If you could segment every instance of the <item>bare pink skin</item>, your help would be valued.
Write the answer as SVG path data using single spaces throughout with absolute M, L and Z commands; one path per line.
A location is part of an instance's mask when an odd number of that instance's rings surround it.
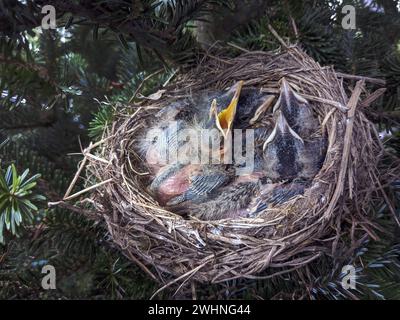
M 159 202 L 164 205 L 170 200 L 175 197 L 182 194 L 187 191 L 190 185 L 190 179 L 193 174 L 198 171 L 199 165 L 188 165 L 184 167 L 174 175 L 165 180 L 160 186 L 157 193 Z

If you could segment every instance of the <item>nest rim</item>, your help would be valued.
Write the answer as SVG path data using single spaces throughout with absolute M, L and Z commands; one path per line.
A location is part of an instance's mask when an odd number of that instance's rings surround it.
M 176 283 L 181 288 L 186 282 L 219 283 L 239 278 L 254 279 L 263 279 L 298 270 L 324 255 L 341 262 L 350 257 L 359 244 L 367 238 L 370 232 L 361 222 L 372 219 L 372 214 L 367 212 L 366 207 L 372 194 L 380 183 L 377 168 L 383 149 L 376 131 L 361 110 L 359 98 L 364 88 L 364 81 L 359 80 L 349 98 L 343 84 L 332 67 L 322 67 L 298 47 L 294 46 L 280 52 L 248 52 L 232 58 L 205 56 L 197 68 L 185 74 L 172 84 L 165 88 L 165 93 L 157 101 L 147 100 L 134 107 L 134 111 L 118 118 L 101 141 L 93 146 L 98 149 L 94 157 L 87 157 L 86 172 L 87 180 L 99 181 L 90 196 L 90 201 L 96 210 L 95 219 L 104 221 L 113 240 L 129 258 L 135 262 L 155 280 L 162 284 L 160 290 Z M 146 171 L 138 156 L 133 150 L 146 119 L 163 106 L 193 91 L 209 88 L 222 89 L 239 80 L 244 80 L 246 86 L 256 86 L 276 93 L 277 83 L 283 76 L 307 99 L 311 98 L 316 112 L 328 136 L 328 146 L 324 164 L 310 186 L 302 196 L 295 197 L 282 205 L 265 211 L 256 217 L 205 221 L 192 217 L 187 219 L 162 207 L 141 187 Z M 212 73 L 205 79 L 198 77 L 206 70 Z

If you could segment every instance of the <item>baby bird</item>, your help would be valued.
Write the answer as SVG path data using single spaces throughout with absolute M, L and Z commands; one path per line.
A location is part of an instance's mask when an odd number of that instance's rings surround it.
M 191 202 L 184 205 L 177 206 L 173 208 L 174 212 L 181 213 L 185 213 L 203 220 L 209 221 L 230 218 L 246 217 L 248 213 L 248 207 L 252 200 L 257 195 L 259 188 L 258 183 L 250 182 L 242 182 L 228 185 L 220 189 L 218 193 L 210 197 L 207 201 L 200 203 Z
M 308 184 L 304 181 L 298 181 L 294 182 L 273 184 L 268 184 L 262 185 L 258 196 L 252 204 L 249 215 L 254 216 L 266 209 L 278 205 L 283 204 L 288 201 L 295 197 L 303 194 Z
M 183 99 L 175 102 L 168 106 L 162 109 L 156 114 L 150 127 L 139 140 L 139 152 L 145 160 L 146 164 L 153 173 L 157 173 L 161 167 L 165 166 L 170 161 L 171 157 L 175 154 L 182 143 L 178 141 L 178 133 L 187 127 L 187 119 L 192 116 L 187 100 Z
M 150 191 L 158 196 L 160 202 L 166 202 L 171 205 L 197 198 L 201 199 L 205 197 L 211 192 L 227 182 L 229 178 L 224 165 L 215 165 L 207 167 L 201 167 L 199 157 L 203 151 L 207 151 L 208 156 L 210 147 L 208 140 L 204 145 L 203 139 L 200 142 L 196 139 L 181 139 L 187 133 L 194 133 L 194 135 L 201 138 L 202 129 L 215 129 L 219 130 L 220 135 L 224 140 L 230 135 L 243 82 L 241 81 L 235 87 L 235 91 L 231 100 L 227 107 L 218 112 L 216 98 L 212 102 L 208 114 L 208 120 L 201 119 L 200 122 L 195 119 L 200 113 L 199 108 L 204 110 L 206 106 L 196 106 L 194 113 L 193 121 L 187 121 L 177 122 L 176 129 L 174 134 L 169 134 L 169 128 L 163 131 L 167 134 L 167 138 L 163 138 L 157 137 L 157 141 L 160 141 L 160 145 L 155 144 L 155 153 L 159 154 L 165 150 L 169 151 L 170 147 L 177 148 L 177 157 L 172 163 L 168 163 L 159 171 L 149 187 Z M 217 150 L 213 150 L 212 157 L 218 160 L 222 157 L 224 151 L 221 147 L 221 142 L 219 137 L 212 135 L 211 140 L 217 140 Z M 179 115 L 179 111 L 175 116 Z
M 273 181 L 290 180 L 299 177 L 302 172 L 302 165 L 299 160 L 301 155 L 304 151 L 304 141 L 296 132 L 291 129 L 281 111 L 277 111 L 277 117 L 275 127 L 263 146 L 264 167 L 266 172 L 266 176 Z
M 168 201 L 167 205 L 172 206 L 183 202 L 190 201 L 198 202 L 206 200 L 211 192 L 232 181 L 232 174 L 227 165 L 221 164 L 225 150 L 224 142 L 231 133 L 233 123 L 235 118 L 241 90 L 244 82 L 240 81 L 235 87 L 234 93 L 227 107 L 218 112 L 217 100 L 214 98 L 211 103 L 209 114 L 209 119 L 204 126 L 205 129 L 210 129 L 217 128 L 221 134 L 222 138 L 216 150 L 211 150 L 213 159 L 217 160 L 217 164 L 210 165 L 206 164 L 188 176 L 189 186 L 183 193 Z M 209 154 L 210 149 L 209 141 L 201 140 L 199 149 L 194 149 L 200 154 L 205 151 Z
M 274 106 L 273 111 L 276 123 L 274 129 L 271 134 L 266 140 L 263 146 L 265 165 L 268 177 L 275 181 L 299 179 L 312 179 L 320 169 L 325 158 L 326 146 L 326 138 L 321 134 L 318 121 L 314 116 L 308 101 L 295 92 L 290 86 L 286 79 L 282 77 L 280 95 L 278 100 Z
M 309 136 L 317 130 L 319 125 L 318 121 L 314 115 L 310 106 L 307 100 L 303 98 L 300 94 L 296 93 L 291 87 L 288 81 L 284 78 L 281 78 L 280 95 L 276 103 L 273 108 L 274 114 L 278 109 L 281 110 L 289 125 L 300 137 L 304 138 Z
M 233 180 L 233 173 L 229 171 L 229 167 L 220 165 L 205 165 L 201 167 L 201 169 L 196 171 L 196 173 L 191 176 L 189 176 L 188 187 L 185 191 L 176 197 L 170 200 L 166 205 L 169 206 L 173 206 L 188 201 L 192 203 L 200 203 L 208 199 L 212 193 L 212 192 L 229 183 Z
M 178 213 L 185 213 L 207 221 L 223 219 L 234 219 L 242 217 L 253 217 L 266 209 L 286 202 L 299 195 L 303 194 L 307 185 L 303 182 L 279 183 L 269 183 L 263 184 L 260 179 L 253 179 L 253 181 L 237 181 L 220 189 L 219 193 L 209 198 L 207 201 L 199 203 L 191 202 L 184 206 L 178 206 L 174 207 L 174 211 Z
M 251 88 L 241 91 L 242 82 L 239 82 L 236 87 L 234 95 L 228 107 L 219 112 L 216 99 L 212 100 L 210 111 L 214 115 L 215 125 L 221 133 L 224 139 L 227 139 L 233 128 L 236 129 L 249 127 L 251 123 L 261 125 L 265 114 L 273 100 L 272 96 L 260 94 L 259 89 Z M 167 205 L 173 206 L 183 202 L 196 203 L 204 202 L 211 197 L 213 192 L 235 180 L 236 164 L 230 165 L 225 164 L 214 165 L 203 165 L 200 174 L 196 173 L 197 174 L 190 178 L 190 187 L 186 192 L 168 202 Z M 266 134 L 269 129 L 261 127 L 257 129 L 257 135 L 256 140 Z M 263 175 L 258 167 L 259 162 L 255 162 L 255 171 L 251 175 L 258 178 Z M 221 149 L 220 160 L 222 161 L 224 154 L 227 150 L 233 152 L 234 145 L 232 150 L 226 149 L 224 145 Z M 226 93 L 219 100 L 226 101 Z M 203 147 L 208 149 L 208 146 Z

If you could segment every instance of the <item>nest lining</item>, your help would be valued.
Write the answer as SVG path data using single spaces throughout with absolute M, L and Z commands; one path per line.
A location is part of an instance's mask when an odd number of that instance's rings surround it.
M 183 75 L 173 84 L 166 88 L 165 93 L 157 101 L 145 101 L 135 107 L 133 113 L 121 115 L 101 142 L 96 144 L 97 152 L 96 156 L 85 157 L 88 179 L 102 182 L 94 187 L 89 200 L 96 208 L 95 218 L 105 221 L 113 240 L 128 257 L 140 265 L 150 276 L 166 286 L 194 280 L 205 283 L 217 283 L 239 278 L 256 279 L 294 271 L 323 256 L 328 256 L 335 260 L 346 259 L 370 234 L 372 214 L 368 209 L 371 197 L 379 184 L 379 174 L 377 168 L 383 149 L 374 127 L 367 119 L 360 108 L 359 98 L 363 89 L 363 81 L 358 81 L 349 98 L 341 81 L 331 67 L 322 67 L 297 47 L 289 47 L 283 53 L 251 52 L 232 58 L 204 56 L 197 68 Z M 295 89 L 313 104 L 313 109 L 328 137 L 328 146 L 324 164 L 305 193 L 281 205 L 264 211 L 255 218 L 245 218 L 210 221 L 202 221 L 195 218 L 186 219 L 163 208 L 145 191 L 148 180 L 147 170 L 135 149 L 142 132 L 151 117 L 163 107 L 194 92 L 207 89 L 224 89 L 243 79 L 246 86 L 260 87 L 262 91 L 278 94 L 278 82 L 283 76 L 296 88 Z

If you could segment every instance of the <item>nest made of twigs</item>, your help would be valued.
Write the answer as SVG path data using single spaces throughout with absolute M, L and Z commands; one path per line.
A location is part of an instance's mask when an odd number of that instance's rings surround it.
M 371 196 L 380 184 L 377 166 L 383 151 L 376 130 L 363 113 L 360 96 L 364 89 L 364 80 L 359 80 L 353 88 L 350 97 L 344 87 L 342 78 L 330 67 L 322 67 L 297 47 L 288 47 L 281 53 L 259 52 L 247 52 L 235 58 L 225 58 L 208 55 L 203 57 L 196 68 L 181 76 L 172 84 L 165 88 L 164 94 L 157 100 L 147 100 L 119 117 L 103 140 L 91 146 L 86 150 L 84 162 L 81 167 L 86 163 L 88 179 L 94 180 L 98 183 L 88 189 L 92 191 L 89 200 L 96 209 L 96 218 L 105 222 L 112 239 L 128 257 L 140 265 L 151 277 L 160 281 L 162 285 L 182 284 L 189 280 L 212 283 L 216 283 L 239 278 L 263 278 L 296 270 L 323 256 L 328 256 L 333 259 L 344 259 L 352 254 L 369 233 L 371 214 L 369 209 Z M 241 218 L 234 220 L 203 221 L 193 218 L 184 218 L 159 206 L 156 200 L 147 193 L 148 173 L 136 150 L 136 146 L 149 118 L 161 108 L 178 99 L 203 89 L 224 89 L 242 79 L 246 86 L 259 87 L 263 91 L 275 94 L 279 92 L 278 83 L 282 76 L 286 78 L 302 96 L 310 101 L 328 139 L 328 146 L 324 164 L 305 193 L 279 206 L 264 211 L 255 218 Z

